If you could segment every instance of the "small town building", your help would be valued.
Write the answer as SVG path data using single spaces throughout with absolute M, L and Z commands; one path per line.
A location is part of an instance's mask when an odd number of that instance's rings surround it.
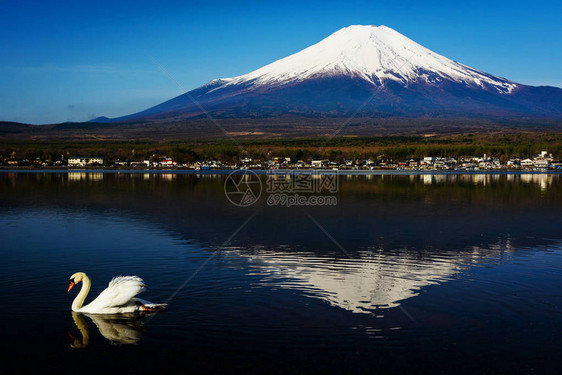
M 312 160 L 311 162 L 311 166 L 314 168 L 322 168 L 324 165 L 324 161 L 322 160 Z
M 177 166 L 177 163 L 171 158 L 170 158 L 165 157 L 160 159 L 160 165 L 163 167 L 173 167 Z
M 68 166 L 75 167 L 95 166 L 97 165 L 102 166 L 105 160 L 101 157 L 69 157 L 68 160 Z

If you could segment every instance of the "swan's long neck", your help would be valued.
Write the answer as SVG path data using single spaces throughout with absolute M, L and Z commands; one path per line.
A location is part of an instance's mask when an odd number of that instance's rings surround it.
M 79 293 L 74 300 L 72 304 L 72 311 L 79 311 L 82 306 L 89 291 L 91 286 L 91 282 L 88 276 L 84 275 L 82 281 L 82 285 L 81 289 Z

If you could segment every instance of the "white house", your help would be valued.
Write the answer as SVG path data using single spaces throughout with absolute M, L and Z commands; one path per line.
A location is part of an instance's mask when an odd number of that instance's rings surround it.
M 311 162 L 311 166 L 314 168 L 322 168 L 324 163 L 323 164 L 323 160 L 312 160 Z
M 68 166 L 72 166 L 83 167 L 90 165 L 103 165 L 104 161 L 103 158 L 99 157 L 69 157 L 68 160 Z
M 539 168 L 547 168 L 549 165 L 550 164 L 548 160 L 547 159 L 539 158 L 535 158 L 533 161 L 534 166 L 538 167 Z

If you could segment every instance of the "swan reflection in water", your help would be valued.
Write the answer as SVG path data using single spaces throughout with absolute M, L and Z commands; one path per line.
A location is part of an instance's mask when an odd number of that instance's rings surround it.
M 91 338 L 89 325 L 85 316 L 86 316 L 95 324 L 101 335 L 107 339 L 113 345 L 136 344 L 140 341 L 144 330 L 143 319 L 149 315 L 154 314 L 141 313 L 106 315 L 96 314 L 85 314 L 76 312 L 72 312 L 72 316 L 75 324 L 80 332 L 80 337 L 75 337 L 70 333 L 72 341 L 70 345 L 73 348 L 84 348 L 88 346 Z

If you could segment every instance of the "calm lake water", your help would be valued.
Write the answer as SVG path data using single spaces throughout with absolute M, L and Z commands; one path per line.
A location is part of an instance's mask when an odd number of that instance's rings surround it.
M 491 175 L 339 176 L 336 206 L 270 207 L 264 193 L 255 204 L 243 208 L 232 204 L 224 193 L 227 176 L 111 173 L 0 173 L 0 296 L 4 304 L 0 322 L 2 365 L 12 373 L 68 373 L 76 370 L 86 373 L 165 373 L 173 370 L 188 373 L 445 373 L 557 373 L 562 365 L 560 331 L 562 324 L 562 181 L 561 175 Z M 106 317 L 71 314 L 70 305 L 77 291 L 66 292 L 69 275 L 84 270 L 94 283 L 88 300 L 103 290 L 114 275 L 140 275 L 149 287 L 142 297 L 157 302 L 169 302 L 169 310 L 153 316 Z

